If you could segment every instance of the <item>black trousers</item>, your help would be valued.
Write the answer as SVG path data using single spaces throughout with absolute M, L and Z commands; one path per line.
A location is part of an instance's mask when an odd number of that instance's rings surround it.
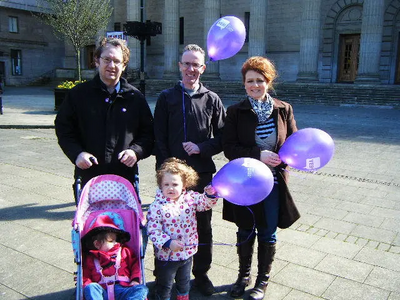
M 192 272 L 195 277 L 205 275 L 211 267 L 212 259 L 212 248 L 213 244 L 211 223 L 212 215 L 212 209 L 204 212 L 196 212 L 199 241 L 198 252 L 194 255 L 193 260 L 193 268 Z M 211 183 L 212 179 L 212 173 L 199 173 L 199 181 L 197 185 L 193 190 L 199 192 L 204 192 L 204 187 Z

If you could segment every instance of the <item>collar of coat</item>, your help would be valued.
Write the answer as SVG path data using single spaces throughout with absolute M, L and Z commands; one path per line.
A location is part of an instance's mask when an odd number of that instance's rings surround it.
M 211 91 L 205 87 L 200 81 L 199 84 L 199 88 L 196 93 L 192 96 L 202 95 Z M 183 87 L 181 85 L 181 84 L 180 80 L 175 86 L 175 89 L 178 89 L 181 93 L 183 89 Z
M 136 91 L 137 89 L 135 88 L 131 85 L 128 82 L 125 78 L 121 77 L 120 80 L 120 89 L 118 93 L 119 94 Z M 106 89 L 104 84 L 101 80 L 99 74 L 96 74 L 96 75 L 91 82 L 94 89 L 100 89 L 108 93 L 107 89 Z

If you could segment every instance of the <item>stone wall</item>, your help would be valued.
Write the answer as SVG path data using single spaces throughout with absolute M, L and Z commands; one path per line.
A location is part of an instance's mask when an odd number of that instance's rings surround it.
M 267 51 L 266 56 L 273 60 L 276 64 L 282 80 L 289 81 L 295 81 L 298 69 L 297 67 L 299 46 L 299 27 L 301 20 L 301 1 L 281 0 L 279 1 L 271 1 L 267 8 Z M 207 51 L 206 38 L 208 29 L 204 29 L 202 8 L 205 2 L 201 0 L 187 1 L 181 0 L 179 16 L 184 18 L 185 29 L 184 36 L 184 44 L 180 45 L 180 51 L 182 51 L 184 45 L 191 43 L 197 43 Z M 150 78 L 161 79 L 163 75 L 163 36 L 159 35 L 151 38 L 151 45 L 146 47 L 147 59 L 146 71 Z M 239 71 L 243 63 L 247 58 L 248 45 L 246 43 L 239 53 L 228 59 L 210 63 L 219 63 L 220 67 L 220 78 L 223 80 L 241 80 L 241 76 Z M 245 13 L 250 11 L 250 1 L 235 0 L 233 1 L 221 0 L 221 16 L 233 15 L 244 21 Z M 164 7 L 164 1 L 156 0 L 151 1 L 146 1 L 147 19 L 154 21 L 163 22 L 162 15 L 162 11 Z
M 313 104 L 336 105 L 373 106 L 379 106 L 400 109 L 400 85 L 363 85 L 341 84 L 326 84 L 318 83 L 314 84 L 296 83 L 280 83 L 275 86 L 275 93 L 271 93 L 272 96 L 293 104 Z M 236 100 L 238 101 L 245 98 L 245 92 L 243 84 L 239 81 L 202 81 L 206 86 L 218 94 L 224 100 Z M 162 90 L 173 86 L 178 81 L 170 80 L 146 80 L 146 96 L 153 97 L 157 97 Z M 133 82 L 134 86 L 139 86 L 138 82 Z
M 44 24 L 34 17 L 30 11 L 2 7 L 0 10 L 0 42 L 1 48 L 0 61 L 4 62 L 5 66 L 5 76 L 4 80 L 7 85 L 17 85 L 28 84 L 35 81 L 42 76 L 53 73 L 54 69 L 62 65 L 62 59 L 64 55 L 64 50 L 63 43 L 54 36 L 52 28 Z M 10 56 L 11 50 L 21 50 L 21 75 L 12 75 L 11 58 Z M 8 22 L 9 16 L 18 17 L 18 33 L 9 33 Z

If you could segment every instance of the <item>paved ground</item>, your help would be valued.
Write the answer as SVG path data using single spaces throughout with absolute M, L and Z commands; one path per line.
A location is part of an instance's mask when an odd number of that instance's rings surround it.
M 302 215 L 301 219 L 290 228 L 279 232 L 278 250 L 266 299 L 285 300 L 341 299 L 364 300 L 400 300 L 400 110 L 381 109 L 376 107 L 338 107 L 314 105 L 296 105 L 294 109 L 299 128 L 314 127 L 328 132 L 335 141 L 336 153 L 330 163 L 315 174 L 292 171 L 290 186 Z M 74 291 L 73 273 L 75 269 L 70 239 L 71 222 L 75 210 L 71 189 L 73 167 L 58 147 L 52 126 L 55 116 L 52 90 L 48 88 L 7 88 L 3 96 L 4 114 L 0 116 L 0 227 L 3 232 L 0 236 L 0 299 L 69 299 Z M 236 278 L 238 265 L 235 247 L 235 226 L 221 219 L 221 204 L 214 209 L 213 224 L 215 242 L 214 249 L 214 261 L 210 276 L 219 291 L 210 299 L 229 299 L 227 291 Z M 154 158 L 149 158 L 140 162 L 141 180 L 140 193 L 146 208 L 153 198 L 155 189 L 154 172 Z M 145 264 L 148 284 L 152 285 L 154 279 L 152 273 L 153 265 L 151 247 L 147 248 Z M 217 155 L 216 160 L 219 168 L 227 162 L 222 155 Z M 206 299 L 193 290 L 190 299 Z M 154 107 L 154 99 L 150 99 L 150 104 Z M 257 273 L 254 265 L 253 276 Z

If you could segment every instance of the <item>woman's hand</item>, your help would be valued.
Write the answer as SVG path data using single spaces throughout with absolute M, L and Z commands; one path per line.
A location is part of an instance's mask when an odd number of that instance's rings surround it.
M 260 160 L 266 164 L 270 166 L 274 167 L 278 166 L 282 162 L 278 154 L 268 150 L 262 150 L 261 153 Z

